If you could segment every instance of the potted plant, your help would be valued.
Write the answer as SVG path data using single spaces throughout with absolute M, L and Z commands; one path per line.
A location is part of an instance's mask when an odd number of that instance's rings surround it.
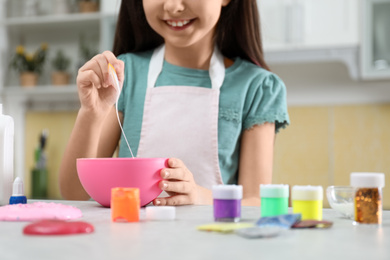
M 39 75 L 41 74 L 46 58 L 48 45 L 44 43 L 33 53 L 29 53 L 25 52 L 25 48 L 21 45 L 17 46 L 16 51 L 10 62 L 10 66 L 14 69 L 20 73 L 20 86 L 31 87 L 37 85 Z
M 97 0 L 79 0 L 78 2 L 79 8 L 79 12 L 82 13 L 86 13 L 97 12 L 99 8 L 99 1 Z
M 70 74 L 66 71 L 69 67 L 70 63 L 70 58 L 69 58 L 64 54 L 62 50 L 58 50 L 56 55 L 52 60 L 52 65 L 54 69 L 52 73 L 52 84 L 56 86 L 64 85 L 68 85 L 69 84 Z

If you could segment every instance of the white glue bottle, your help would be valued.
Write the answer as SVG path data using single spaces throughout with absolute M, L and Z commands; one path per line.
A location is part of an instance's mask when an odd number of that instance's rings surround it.
M 0 205 L 7 205 L 12 194 L 12 190 L 14 175 L 13 169 L 14 159 L 14 122 L 12 116 L 4 115 L 2 109 L 2 104 L 0 104 Z

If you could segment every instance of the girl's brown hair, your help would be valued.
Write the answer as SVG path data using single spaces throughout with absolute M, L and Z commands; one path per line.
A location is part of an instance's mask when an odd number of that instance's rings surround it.
M 227 6 L 222 8 L 220 19 L 217 25 L 216 32 L 216 44 L 224 56 L 232 59 L 239 57 L 269 70 L 264 58 L 260 27 L 260 20 L 256 0 L 232 0 Z M 139 52 L 153 49 L 160 45 L 164 42 L 163 38 L 152 29 L 147 22 L 143 8 L 142 0 L 122 0 L 121 7 L 119 13 L 114 42 L 113 51 L 116 56 L 129 52 Z

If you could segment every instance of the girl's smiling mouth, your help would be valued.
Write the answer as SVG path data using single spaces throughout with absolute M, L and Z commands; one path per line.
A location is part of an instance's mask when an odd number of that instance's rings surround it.
M 194 20 L 195 19 L 183 19 L 181 20 L 165 20 L 165 23 L 171 27 L 172 29 L 179 30 L 187 28 Z

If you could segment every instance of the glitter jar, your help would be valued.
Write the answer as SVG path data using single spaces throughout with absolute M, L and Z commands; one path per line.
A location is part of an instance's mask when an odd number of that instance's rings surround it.
M 214 185 L 212 188 L 213 199 L 214 213 L 214 218 L 216 222 L 238 222 L 241 217 L 241 202 L 243 194 L 243 190 L 241 185 Z
M 120 187 L 116 188 L 111 188 L 111 213 L 112 221 L 117 222 L 139 222 L 140 206 L 140 193 L 139 188 L 123 188 Z
M 356 225 L 363 224 L 382 225 L 382 189 L 385 185 L 385 177 L 383 173 L 354 172 L 350 176 L 350 183 L 353 188 L 354 186 L 354 224 Z
M 277 184 L 261 184 L 260 187 L 261 209 L 261 217 L 274 216 L 288 214 L 288 209 L 289 189 L 289 185 Z
M 302 220 L 322 220 L 323 198 L 323 190 L 322 186 L 299 186 L 295 185 L 297 186 L 293 186 L 291 195 L 292 201 L 293 213 L 300 213 L 302 216 Z

